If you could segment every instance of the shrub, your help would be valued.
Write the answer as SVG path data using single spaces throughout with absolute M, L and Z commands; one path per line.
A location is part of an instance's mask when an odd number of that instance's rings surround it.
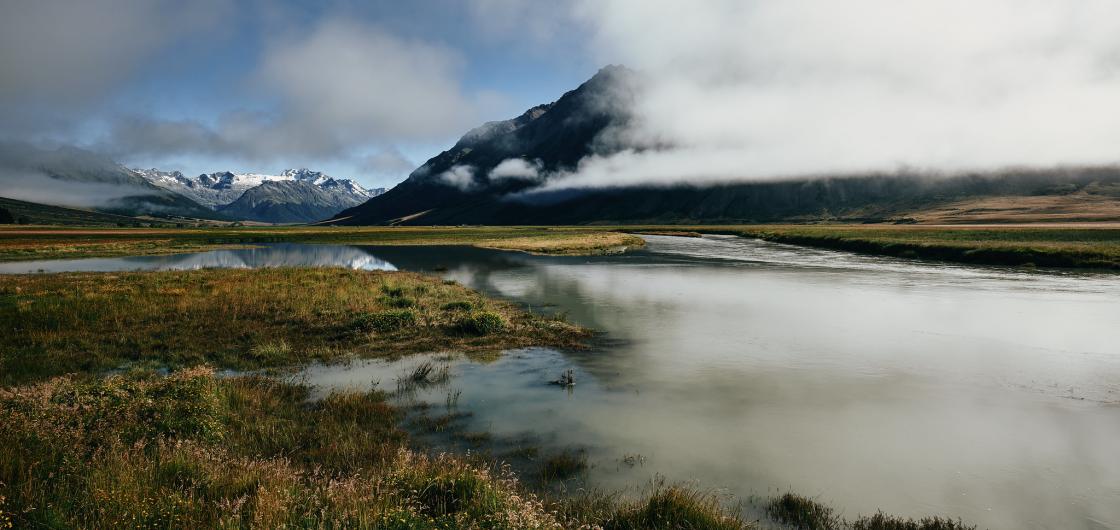
M 500 332 L 505 330 L 507 326 L 505 319 L 500 315 L 494 312 L 487 311 L 471 312 L 456 319 L 452 327 L 456 333 L 468 335 L 482 336 Z
M 362 313 L 356 316 L 351 326 L 354 329 L 367 332 L 372 331 L 383 333 L 389 333 L 416 325 L 419 317 L 414 309 L 399 309 L 368 313 Z

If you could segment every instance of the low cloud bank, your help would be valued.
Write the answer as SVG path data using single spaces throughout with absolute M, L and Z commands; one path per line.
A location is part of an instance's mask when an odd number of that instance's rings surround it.
M 104 208 L 111 207 L 118 201 L 127 197 L 148 194 L 153 191 L 136 186 L 108 183 L 64 181 L 52 178 L 45 173 L 7 170 L 0 168 L 0 196 L 7 198 L 37 203 L 82 208 Z
M 827 175 L 894 172 L 907 168 L 945 173 L 1019 166 L 1094 165 L 1120 162 L 1120 29 L 1120 3 L 1096 0 L 1075 3 L 998 0 L 915 3 L 880 0 L 777 2 L 712 1 L 684 6 L 672 1 L 588 0 L 576 3 L 575 15 L 593 31 L 593 48 L 608 62 L 621 62 L 640 70 L 646 78 L 641 96 L 635 100 L 632 126 L 608 135 L 617 154 L 586 157 L 575 171 L 551 175 L 540 190 L 644 185 L 707 184 Z

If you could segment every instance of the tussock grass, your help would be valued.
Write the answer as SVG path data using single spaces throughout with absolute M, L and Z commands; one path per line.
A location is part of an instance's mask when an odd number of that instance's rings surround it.
M 448 456 L 427 457 L 407 450 L 395 425 L 398 416 L 379 393 L 336 393 L 308 408 L 305 388 L 254 377 L 217 379 L 209 369 L 197 368 L 163 376 L 145 372 L 101 379 L 61 377 L 36 385 L 0 390 L 0 494 L 4 499 L 2 515 L 19 527 L 172 528 L 284 527 L 307 528 L 559 528 L 559 523 L 532 495 L 520 490 L 513 477 Z
M 741 518 L 734 507 L 725 506 L 718 495 L 685 485 L 668 485 L 659 478 L 651 486 L 649 491 L 639 499 L 630 501 L 620 500 L 618 496 L 591 492 L 572 498 L 560 504 L 557 509 L 562 519 L 580 521 L 592 527 L 607 530 L 740 530 L 755 527 Z
M 432 277 L 402 272 L 373 272 L 331 268 L 277 268 L 252 270 L 237 269 L 127 273 L 75 273 L 40 275 L 0 275 L 0 364 L 0 384 L 20 383 L 66 373 L 107 370 L 124 364 L 152 362 L 170 367 L 207 363 L 224 368 L 245 369 L 356 357 L 392 357 L 420 351 L 449 350 L 479 353 L 535 345 L 578 347 L 590 334 L 582 328 L 526 312 L 507 302 L 489 299 L 457 284 L 446 284 Z M 473 309 L 468 313 L 442 310 L 443 306 L 467 301 Z M 386 300 L 413 299 L 413 307 L 402 309 Z
M 508 325 L 505 319 L 498 313 L 491 311 L 474 311 L 472 312 L 455 318 L 451 327 L 452 331 L 457 334 L 475 336 L 485 336 L 499 333 L 505 331 Z
M 860 516 L 850 521 L 837 514 L 833 508 L 810 498 L 791 493 L 787 493 L 770 500 L 766 505 L 767 512 L 774 520 L 799 530 L 975 530 L 975 526 L 967 525 L 959 520 L 939 517 L 924 517 L 920 519 L 905 518 L 884 514 L 880 512 L 870 516 Z
M 541 464 L 540 469 L 541 480 L 544 482 L 559 480 L 567 480 L 585 471 L 588 467 L 588 461 L 586 453 L 582 451 L 566 450 L 549 456 L 545 458 Z

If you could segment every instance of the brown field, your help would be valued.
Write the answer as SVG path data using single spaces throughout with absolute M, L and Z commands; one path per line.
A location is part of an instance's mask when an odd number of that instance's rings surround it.
M 1120 197 L 1079 193 L 1066 195 L 1030 196 L 1015 196 L 980 198 L 956 201 L 904 215 L 922 224 L 1031 223 L 1120 222 Z

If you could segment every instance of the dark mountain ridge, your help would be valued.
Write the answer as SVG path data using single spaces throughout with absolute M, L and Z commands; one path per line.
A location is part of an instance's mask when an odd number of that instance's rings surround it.
M 624 148 L 617 135 L 635 118 L 630 110 L 641 88 L 641 75 L 620 66 L 609 66 L 553 103 L 536 106 L 512 120 L 488 123 L 465 134 L 452 148 L 437 155 L 413 172 L 406 181 L 382 195 L 338 214 L 332 222 L 342 224 L 569 224 L 600 223 L 726 223 L 831 220 L 867 221 L 904 220 L 909 213 L 955 201 L 987 197 L 1086 194 L 1108 197 L 1120 196 L 1120 167 L 1087 167 L 1044 169 L 1021 169 L 942 176 L 914 173 L 827 176 L 790 180 L 705 185 L 641 186 L 520 193 L 538 185 L 553 172 L 575 169 L 582 158 L 594 154 L 609 154 Z M 509 159 L 518 159 L 540 173 L 522 178 L 492 178 L 491 171 Z

